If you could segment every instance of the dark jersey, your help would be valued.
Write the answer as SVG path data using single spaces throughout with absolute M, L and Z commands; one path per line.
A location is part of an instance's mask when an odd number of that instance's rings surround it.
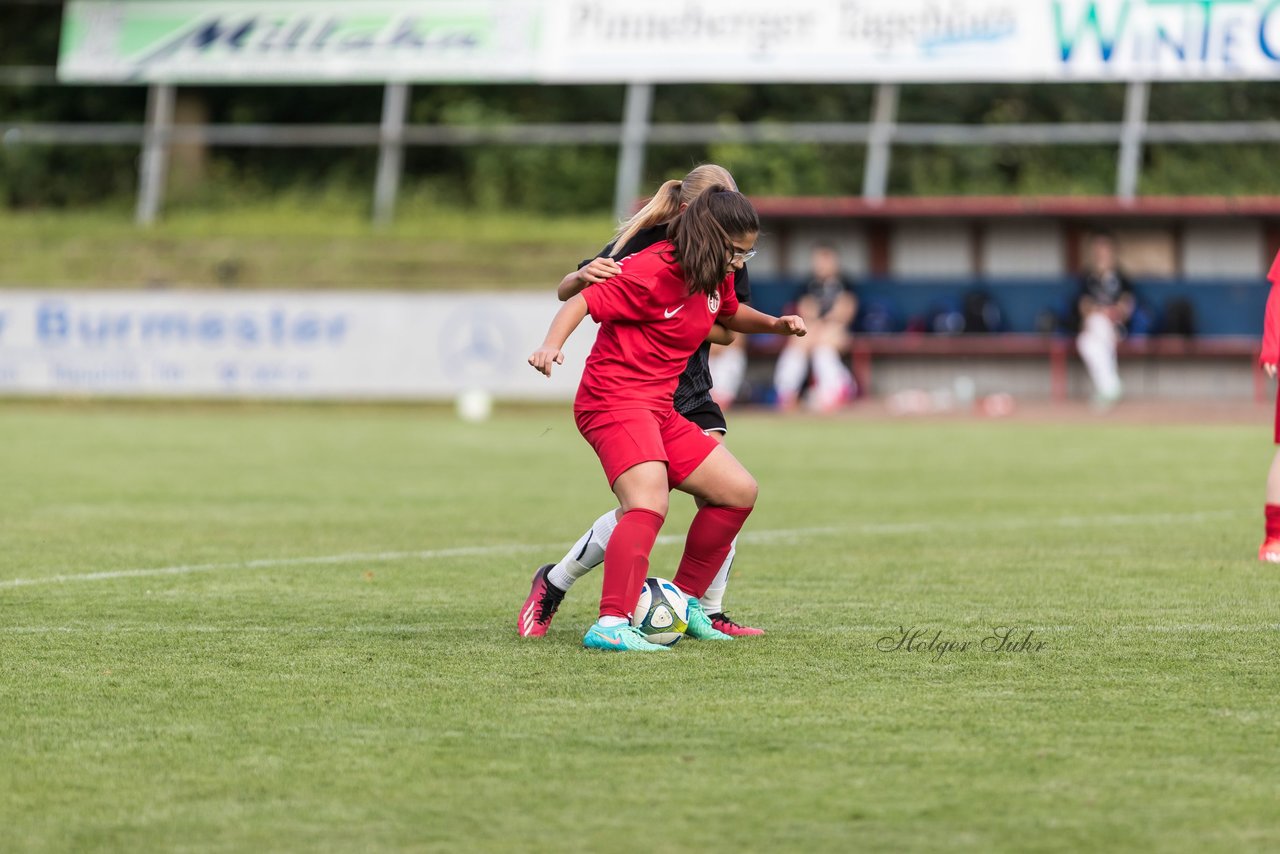
M 1108 307 L 1117 305 L 1124 296 L 1132 294 L 1133 290 L 1131 285 L 1125 276 L 1117 271 L 1109 271 L 1104 273 L 1096 272 L 1088 272 L 1082 277 L 1079 297 L 1088 297 L 1101 307 Z
M 683 372 L 679 378 L 673 401 L 674 409 L 679 413 L 684 414 L 703 406 L 711 401 L 712 382 L 709 367 L 709 356 L 710 344 L 704 341 L 689 359 Z M 606 246 L 596 257 L 611 257 L 619 259 L 638 252 L 667 238 L 667 226 L 663 224 L 639 230 L 622 248 L 620 252 L 614 254 L 612 243 Z M 745 266 L 734 275 L 734 289 L 739 303 L 749 303 L 750 295 L 748 272 Z M 579 270 L 594 259 L 585 259 L 578 266 Z
M 802 287 L 798 296 L 813 296 L 819 304 L 819 317 L 825 317 L 833 308 L 837 300 L 842 293 L 856 294 L 856 290 L 849 280 L 843 274 L 827 278 L 811 278 Z

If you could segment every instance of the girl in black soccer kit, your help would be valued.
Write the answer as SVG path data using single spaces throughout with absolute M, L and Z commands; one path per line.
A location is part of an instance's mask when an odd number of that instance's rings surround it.
M 626 222 L 598 257 L 581 262 L 577 271 L 566 276 L 556 291 L 561 301 L 566 300 L 593 284 L 615 276 L 622 270 L 616 261 L 666 239 L 667 223 L 710 186 L 722 185 L 736 190 L 736 183 L 728 171 L 712 163 L 696 167 L 682 180 L 666 181 L 647 205 Z M 543 637 L 565 593 L 576 580 L 603 563 L 605 549 L 617 520 L 617 510 L 613 508 L 599 518 L 558 563 L 544 565 L 535 572 L 530 593 L 517 617 L 517 631 L 522 636 Z M 674 409 L 721 442 L 728 427 L 722 411 L 711 397 L 712 382 L 707 360 L 711 343 L 724 344 L 732 342 L 734 334 L 717 324 L 702 346 L 691 356 L 674 395 Z M 724 562 L 700 603 L 717 631 L 730 636 L 763 635 L 762 630 L 736 624 L 723 612 L 723 597 L 736 552 L 736 537 Z M 735 274 L 734 292 L 741 303 L 750 302 L 749 278 L 745 267 Z

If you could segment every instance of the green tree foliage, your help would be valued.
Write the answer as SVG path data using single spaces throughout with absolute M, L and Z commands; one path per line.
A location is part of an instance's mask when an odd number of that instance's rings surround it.
M 484 210 L 507 207 L 551 213 L 608 211 L 612 201 L 617 145 L 516 144 L 418 147 L 406 151 L 404 198 Z M 889 190 L 898 195 L 977 194 L 1107 194 L 1115 187 L 1116 150 L 1111 145 L 1013 145 L 970 147 L 898 145 L 894 147 Z M 648 186 L 709 160 L 727 165 L 750 193 L 761 195 L 840 195 L 860 192 L 866 154 L 861 144 L 729 143 L 649 146 L 644 179 Z M 376 157 L 372 148 L 215 148 L 199 186 L 172 190 L 171 204 L 215 205 L 282 192 L 369 197 Z M 1124 105 L 1123 84 L 914 85 L 901 87 L 898 121 L 905 123 L 1042 124 L 1120 121 Z M 715 84 L 656 87 L 653 111 L 654 122 L 722 125 L 869 121 L 874 89 L 868 85 Z M 9 208 L 62 207 L 130 199 L 136 185 L 137 147 L 35 146 L 10 133 L 0 146 L 0 201 Z M 408 121 L 421 125 L 517 125 L 525 123 L 618 123 L 624 100 L 623 86 L 414 85 Z M 183 97 L 195 102 L 210 122 L 376 124 L 381 115 L 381 88 L 376 86 L 184 87 Z M 1208 194 L 1264 192 L 1274 186 L 1274 146 L 1147 146 L 1142 193 Z M 78 122 L 141 123 L 146 111 L 143 87 L 38 86 L 0 85 L 0 122 Z M 1280 115 L 1280 87 L 1267 83 L 1154 84 L 1149 100 L 1152 121 L 1258 120 Z M 61 14 L 58 4 L 6 4 L 0 35 L 0 65 L 50 65 L 55 63 Z

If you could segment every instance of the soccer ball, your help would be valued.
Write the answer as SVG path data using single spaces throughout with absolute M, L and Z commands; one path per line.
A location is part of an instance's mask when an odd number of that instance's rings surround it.
M 675 644 L 686 632 L 688 625 L 688 600 L 669 580 L 651 577 L 645 580 L 631 621 L 632 625 L 640 630 L 649 642 L 669 646 Z

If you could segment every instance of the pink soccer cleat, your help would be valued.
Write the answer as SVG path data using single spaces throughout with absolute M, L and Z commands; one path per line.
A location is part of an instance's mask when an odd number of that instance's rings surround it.
M 1259 560 L 1264 562 L 1273 563 L 1280 563 L 1280 539 L 1274 538 L 1267 538 L 1259 549 Z
M 544 637 L 551 621 L 565 594 L 547 580 L 548 572 L 555 564 L 546 564 L 539 568 L 533 576 L 530 593 L 519 613 L 517 620 L 518 634 L 523 637 Z
M 741 625 L 729 618 L 727 614 L 722 612 L 708 615 L 713 627 L 723 633 L 734 637 L 757 636 L 765 634 L 764 630 Z

